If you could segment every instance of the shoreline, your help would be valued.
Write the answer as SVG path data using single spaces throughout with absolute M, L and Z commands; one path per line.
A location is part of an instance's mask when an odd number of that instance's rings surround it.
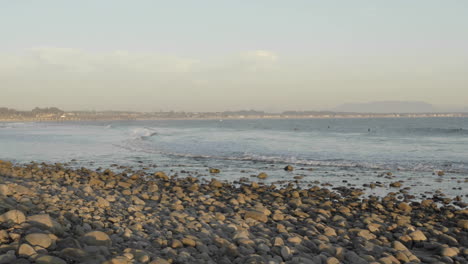
M 399 119 L 422 118 L 468 118 L 468 113 L 426 113 L 424 114 L 349 114 L 326 116 L 307 115 L 301 116 L 284 116 L 280 115 L 276 116 L 223 116 L 201 117 L 130 117 L 107 117 L 67 118 L 69 117 L 63 118 L 58 117 L 50 118 L 0 118 L 0 122 L 8 123 L 9 122 L 73 122 L 90 121 L 102 122 L 123 121 L 144 121 L 175 120 L 276 120 L 283 119 L 285 120 L 290 119 L 294 120 L 301 119 L 393 119 L 391 118 Z
M 295 263 L 468 263 L 468 209 L 461 208 L 429 199 L 418 202 L 405 195 L 391 193 L 383 197 L 362 197 L 363 193 L 360 189 L 344 187 L 329 189 L 323 187 L 297 188 L 292 180 L 285 188 L 262 184 L 261 180 L 239 182 L 239 186 L 215 179 L 208 181 L 194 177 L 177 177 L 161 171 L 147 175 L 143 172 L 115 173 L 110 170 L 95 171 L 84 168 L 74 169 L 62 166 L 32 163 L 18 166 L 0 160 L 0 263 L 7 263 L 80 263 Z

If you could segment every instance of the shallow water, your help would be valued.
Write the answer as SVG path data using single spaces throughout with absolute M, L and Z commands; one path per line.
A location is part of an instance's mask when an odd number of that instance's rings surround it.
M 330 184 L 362 187 L 364 183 L 379 181 L 386 184 L 399 180 L 405 180 L 403 187 L 411 187 L 411 192 L 419 194 L 428 192 L 428 196 L 439 190 L 450 196 L 467 194 L 468 162 L 468 118 L 420 118 L 370 119 L 290 119 L 276 120 L 272 119 L 252 120 L 178 120 L 42 123 L 0 123 L 0 159 L 22 163 L 31 161 L 66 162 L 73 160 L 72 166 L 108 167 L 114 164 L 133 166 L 136 170 L 148 166 L 152 170 L 172 171 L 184 175 L 190 174 L 209 177 L 207 169 L 211 167 L 221 168 L 221 173 L 215 177 L 231 180 L 253 176 L 264 170 L 269 174 L 268 182 L 291 180 L 295 176 L 303 176 L 298 182 L 303 185 Z M 389 188 L 375 188 L 367 193 L 381 195 L 387 193 Z M 289 163 L 297 169 L 293 172 L 286 172 L 281 169 Z M 440 170 L 446 171 L 442 178 L 433 173 Z M 385 172 L 393 172 L 393 177 L 384 176 Z

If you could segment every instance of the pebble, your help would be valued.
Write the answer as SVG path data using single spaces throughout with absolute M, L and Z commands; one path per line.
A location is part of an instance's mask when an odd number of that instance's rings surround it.
M 468 211 L 460 199 L 451 199 L 436 193 L 431 199 L 416 201 L 402 189 L 382 197 L 364 197 L 362 191 L 355 186 L 334 186 L 312 182 L 309 188 L 299 189 L 292 178 L 274 185 L 241 180 L 234 184 L 216 179 L 214 175 L 193 175 L 188 171 L 181 171 L 185 179 L 172 170 L 170 178 L 162 171 L 151 174 L 144 171 L 137 172 L 122 166 L 122 172 L 108 170 L 70 169 L 62 165 L 32 164 L 17 167 L 0 161 L 0 258 L 0 263 L 119 263 L 150 263 L 154 264 L 183 263 L 307 263 L 335 264 L 340 263 L 462 263 L 468 254 L 466 235 Z M 384 183 L 376 182 L 375 186 L 383 187 Z M 393 187 L 402 187 L 398 181 Z

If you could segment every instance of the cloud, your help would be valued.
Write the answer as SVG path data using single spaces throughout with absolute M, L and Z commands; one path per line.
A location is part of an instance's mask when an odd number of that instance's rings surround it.
M 274 53 L 270 51 L 264 50 L 257 50 L 253 51 L 249 51 L 242 54 L 243 59 L 247 70 L 253 72 L 273 70 L 278 64 L 278 56 Z
M 133 53 L 126 51 L 115 51 L 103 53 L 89 52 L 77 49 L 61 48 L 34 48 L 15 54 L 0 54 L 0 74 L 33 74 L 39 72 L 43 74 L 55 74 L 60 73 L 81 75 L 79 74 L 100 74 L 104 72 L 112 72 L 131 75 L 136 74 L 179 73 L 189 72 L 200 62 L 195 59 L 164 55 L 155 53 Z
M 258 60 L 271 62 L 275 62 L 278 60 L 278 56 L 274 53 L 270 51 L 264 50 L 256 50 L 254 51 L 250 51 L 245 53 L 245 55 L 246 57 Z
M 110 52 L 90 52 L 78 49 L 42 47 L 30 49 L 16 54 L 0 54 L 0 74 L 11 73 L 26 73 L 29 71 L 72 73 L 79 74 L 87 74 L 107 72 L 118 72 L 121 74 L 159 74 L 177 74 L 184 73 L 214 71 L 228 69 L 233 73 L 247 71 L 252 71 L 267 70 L 277 63 L 279 57 L 272 52 L 265 50 L 246 51 L 236 55 L 228 55 L 209 60 L 202 60 L 193 58 L 167 55 L 156 53 L 139 53 L 119 50 Z

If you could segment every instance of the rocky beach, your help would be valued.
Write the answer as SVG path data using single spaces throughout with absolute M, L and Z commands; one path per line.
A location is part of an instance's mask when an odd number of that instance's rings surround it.
M 259 172 L 259 178 L 254 181 L 245 180 L 227 182 L 213 178 L 209 180 L 191 176 L 182 177 L 161 171 L 154 173 L 126 170 L 117 173 L 110 170 L 73 169 L 60 164 L 53 165 L 32 163 L 25 165 L 14 165 L 9 162 L 0 162 L 0 263 L 150 263 L 154 264 L 179 263 L 293 263 L 468 263 L 468 210 L 465 203 L 452 199 L 439 200 L 435 197 L 420 201 L 412 200 L 399 185 L 385 197 L 363 196 L 363 190 L 350 187 L 332 187 L 316 186 L 300 189 L 293 181 L 283 186 L 264 184 L 262 178 L 268 177 Z

